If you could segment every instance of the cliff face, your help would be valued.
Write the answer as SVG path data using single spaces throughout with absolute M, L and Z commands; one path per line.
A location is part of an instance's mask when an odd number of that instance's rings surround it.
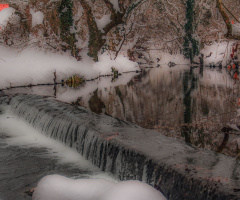
M 0 3 L 7 3 L 15 9 L 15 13 L 10 19 L 6 28 L 0 32 L 0 42 L 6 45 L 17 46 L 36 46 L 46 49 L 56 51 L 70 51 L 72 55 L 78 59 L 81 51 L 85 50 L 89 51 L 92 57 L 96 56 L 98 52 L 102 52 L 106 51 L 111 52 L 113 58 L 117 56 L 120 51 L 124 52 L 131 58 L 135 51 L 139 57 L 139 50 L 155 49 L 173 54 L 182 52 L 183 46 L 183 39 L 186 32 L 185 28 L 186 18 L 186 2 L 181 0 L 171 0 L 167 1 L 159 0 L 146 1 L 140 0 L 121 0 L 117 1 L 99 0 L 90 1 L 84 0 L 74 0 L 71 8 L 65 8 L 71 10 L 72 21 L 67 38 L 63 39 L 63 30 L 60 25 L 65 23 L 60 16 L 59 6 L 65 1 L 55 0 L 29 0 L 23 1 L 5 0 Z M 203 48 L 205 44 L 223 39 L 227 30 L 226 25 L 220 13 L 216 7 L 216 1 L 210 0 L 200 0 L 195 2 L 193 16 L 193 37 L 199 41 L 200 48 Z M 222 2 L 229 17 L 234 26 L 239 25 L 236 19 L 240 19 L 240 14 L 238 11 L 240 7 L 240 2 L 235 0 L 223 0 Z M 71 1 L 65 0 L 66 4 Z M 66 10 L 60 11 L 65 12 Z

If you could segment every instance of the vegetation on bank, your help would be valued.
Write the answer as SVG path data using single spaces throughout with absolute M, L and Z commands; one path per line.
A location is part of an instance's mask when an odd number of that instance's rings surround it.
M 197 1 L 195 0 L 178 1 L 148 0 L 116 0 L 115 2 L 108 0 L 97 0 L 93 1 L 81 0 L 61 0 L 57 1 L 43 0 L 36 1 L 30 0 L 21 4 L 18 2 L 10 3 L 10 7 L 15 8 L 15 13 L 9 21 L 6 28 L 0 32 L 0 43 L 11 46 L 25 47 L 30 45 L 57 51 L 69 51 L 72 56 L 79 60 L 81 59 L 81 51 L 88 51 L 88 55 L 93 58 L 94 61 L 98 61 L 99 54 L 107 51 L 112 57 L 112 59 L 116 59 L 120 52 L 125 52 L 125 55 L 131 55 L 131 60 L 141 57 L 147 58 L 146 52 L 150 49 L 154 49 L 172 54 L 181 53 L 192 62 L 206 43 L 224 38 L 231 39 L 239 39 L 240 36 L 234 35 L 232 22 L 239 23 L 240 14 L 236 11 L 239 5 L 234 1 L 216 0 Z M 32 24 L 34 12 L 42 12 L 44 16 L 43 23 L 33 27 Z M 227 34 L 220 34 L 227 30 Z

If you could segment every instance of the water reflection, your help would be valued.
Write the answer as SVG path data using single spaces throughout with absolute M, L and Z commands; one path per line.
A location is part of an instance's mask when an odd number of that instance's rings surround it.
M 86 107 L 97 113 L 104 113 L 117 118 L 133 122 L 143 127 L 156 130 L 168 136 L 172 137 L 179 138 L 198 147 L 209 149 L 234 156 L 238 153 L 238 143 L 239 139 L 234 133 L 227 136 L 221 130 L 229 120 L 235 117 L 238 109 L 239 89 L 239 82 L 235 83 L 231 73 L 226 69 L 215 69 L 184 66 L 176 66 L 170 69 L 167 65 L 138 73 L 131 73 L 125 74 L 113 81 L 111 77 L 101 78 L 95 81 L 87 82 L 82 86 L 76 89 L 57 85 L 54 95 L 53 86 L 37 88 L 26 88 L 16 92 L 27 93 L 34 93 L 56 97 L 58 100 Z M 7 92 L 14 93 L 14 90 Z

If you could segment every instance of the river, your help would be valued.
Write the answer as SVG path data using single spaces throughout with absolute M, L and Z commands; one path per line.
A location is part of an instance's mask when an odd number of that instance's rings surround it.
M 82 106 L 87 108 L 99 114 L 106 114 L 121 119 L 135 123 L 145 128 L 156 130 L 165 135 L 179 139 L 198 147 L 213 150 L 227 155 L 236 156 L 239 152 L 240 138 L 233 132 L 227 137 L 221 130 L 231 119 L 236 117 L 239 107 L 240 81 L 232 79 L 234 72 L 225 68 L 209 67 L 202 68 L 198 67 L 191 67 L 187 65 L 177 65 L 173 67 L 157 65 L 140 73 L 135 72 L 123 74 L 114 79 L 111 77 L 102 77 L 93 81 L 88 81 L 84 84 L 76 88 L 70 87 L 66 85 L 29 87 L 12 89 L 3 91 L 8 94 L 21 93 L 41 94 L 39 95 L 50 96 L 61 101 Z
M 44 136 L 23 121 L 14 116 L 9 113 L 5 113 L 1 111 L 0 118 L 0 197 L 1 200 L 23 200 L 32 199 L 25 192 L 37 186 L 39 180 L 46 175 L 53 174 L 59 174 L 76 179 L 79 178 L 104 178 L 110 180 L 117 181 L 108 174 L 104 173 L 83 158 L 80 154 L 58 142 Z
M 101 115 L 104 114 L 135 123 L 145 128 L 156 130 L 160 133 L 171 137 L 179 139 L 198 147 L 212 150 L 229 155 L 234 156 L 238 154 L 239 144 L 239 134 L 232 132 L 229 136 L 226 142 L 225 135 L 221 129 L 226 126 L 229 121 L 236 116 L 239 108 L 238 102 L 240 92 L 239 81 L 233 79 L 233 72 L 226 69 L 212 68 L 202 68 L 186 66 L 185 65 L 172 67 L 165 66 L 160 66 L 145 70 L 141 72 L 133 72 L 120 75 L 116 78 L 108 77 L 102 77 L 93 81 L 88 81 L 76 88 L 65 85 L 53 85 L 45 86 L 13 88 L 3 92 L 10 95 L 18 93 L 36 94 L 49 97 L 64 102 L 75 105 L 79 105 Z M 63 146 L 59 147 L 59 143 L 38 133 L 19 119 L 7 112 L 2 114 L 0 120 L 0 133 L 1 137 L 0 148 L 1 157 L 0 182 L 1 186 L 0 191 L 0 196 L 3 200 L 14 199 L 32 199 L 23 192 L 36 186 L 40 178 L 48 174 L 60 174 L 74 178 L 89 178 L 104 177 L 108 179 L 114 179 L 108 175 L 104 174 L 82 158 L 79 154 Z

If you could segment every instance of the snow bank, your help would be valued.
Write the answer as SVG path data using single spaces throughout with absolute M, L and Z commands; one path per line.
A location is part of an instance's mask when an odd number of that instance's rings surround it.
M 32 16 L 32 27 L 34 27 L 39 24 L 42 24 L 43 22 L 44 14 L 42 12 L 38 11 L 36 12 L 32 9 L 30 9 L 30 13 Z
M 118 1 L 114 0 L 110 0 L 110 1 L 113 5 L 115 10 L 120 12 L 120 9 L 118 5 Z
M 172 54 L 164 52 L 162 52 L 154 50 L 150 50 L 150 56 L 153 61 L 159 63 L 161 65 L 166 65 L 170 62 L 174 62 L 174 63 L 179 65 L 183 65 L 187 64 L 186 65 L 190 64 L 190 62 L 187 58 L 186 60 L 183 55 L 177 54 Z M 160 61 L 157 61 L 158 60 Z
M 0 46 L 0 89 L 6 88 L 12 86 L 27 85 L 32 84 L 53 83 L 54 71 L 56 71 L 57 77 L 57 81 L 59 82 L 64 79 L 75 74 L 82 76 L 88 79 L 96 78 L 100 74 L 111 74 L 111 67 L 117 68 L 120 72 L 127 71 L 136 70 L 137 63 L 129 61 L 127 57 L 119 56 L 115 61 L 110 59 L 106 54 L 99 56 L 99 62 L 96 63 L 87 56 L 83 56 L 83 60 L 79 61 L 72 57 L 67 55 L 63 55 L 59 53 L 54 53 L 50 52 L 46 53 L 35 48 L 28 48 L 18 52 L 19 50 L 8 47 Z
M 113 188 L 106 193 L 105 194 L 103 200 L 166 200 L 166 198 L 158 191 L 149 185 L 141 182 L 139 181 L 129 180 L 131 181 L 123 181 L 116 184 L 115 184 Z
M 49 83 L 53 83 L 54 71 L 56 70 L 58 81 L 61 81 L 61 78 L 65 78 L 74 74 L 78 74 L 90 78 L 93 76 L 97 76 L 97 73 L 93 73 L 92 66 L 91 68 L 92 63 L 78 62 L 74 58 L 64 55 L 52 53 L 45 53 L 39 50 L 33 48 L 29 48 L 19 52 L 16 49 L 0 46 L 0 72 L 1 70 L 0 79 L 0 88 L 5 88 L 11 86 L 15 86 L 33 84 Z
M 237 41 L 231 40 L 233 41 L 226 41 L 214 42 L 210 45 L 205 45 L 205 47 L 199 52 L 204 55 L 204 65 L 217 64 L 221 62 L 223 66 L 227 63 L 229 62 L 232 45 Z M 183 55 L 179 54 L 171 54 L 154 50 L 150 50 L 150 57 L 154 62 L 159 64 L 162 65 L 166 65 L 170 62 L 172 62 L 179 65 L 189 65 L 190 63 L 189 59 L 185 59 Z M 200 54 L 199 57 L 195 57 L 195 61 L 199 63 L 199 60 Z M 156 49 L 156 47 L 151 47 L 152 49 Z
M 122 56 L 124 55 L 120 55 L 115 59 L 117 60 L 112 60 L 107 53 L 103 53 L 105 54 L 99 55 L 99 62 L 97 62 L 93 65 L 95 70 L 100 72 L 100 74 L 107 74 L 111 69 L 113 67 L 119 71 L 120 73 L 128 71 L 135 71 L 140 68 L 138 68 L 138 64 L 129 60 L 128 57 Z
M 102 31 L 103 32 L 104 32 L 103 29 L 107 24 L 111 22 L 110 15 L 111 17 L 110 13 L 109 15 L 102 15 L 104 16 L 100 19 L 95 18 L 97 25 L 98 29 Z
M 56 70 L 57 82 L 61 82 L 62 79 L 66 80 L 69 77 L 76 74 L 87 79 L 87 80 L 95 78 L 101 75 L 111 74 L 112 72 L 111 68 L 113 67 L 119 71 L 119 73 L 139 70 L 138 64 L 129 60 L 128 58 L 123 55 L 119 54 L 115 61 L 107 52 L 99 56 L 99 61 L 95 62 L 85 54 L 82 51 L 82 60 L 78 61 L 74 58 L 68 55 L 64 54 L 49 52 L 45 52 L 36 48 L 31 48 L 29 47 L 23 50 L 19 51 L 13 48 L 2 46 L 0 46 L 0 89 L 17 86 L 52 83 L 53 85 L 54 73 Z M 219 43 L 215 43 L 210 46 L 207 46 L 200 52 L 204 54 L 204 64 L 207 65 L 214 63 L 222 62 L 223 66 L 228 62 L 229 56 L 233 42 L 223 42 Z M 178 54 L 172 55 L 171 54 L 157 51 L 150 51 L 150 60 L 152 60 L 163 68 L 169 68 L 168 63 L 172 62 L 179 65 L 188 65 L 190 64 L 188 59 L 184 59 L 183 55 Z M 0 12 L 8 10 L 6 9 Z
M 10 7 L 3 9 L 0 13 L 0 32 L 2 29 L 3 31 L 6 26 L 8 22 L 11 17 L 15 12 L 15 9 Z
M 230 51 L 233 42 L 216 42 L 210 45 L 206 45 L 201 51 L 202 54 L 204 54 L 204 65 L 215 64 L 222 62 L 223 67 L 228 62 L 229 56 L 231 51 Z
M 159 192 L 147 184 L 143 183 L 139 181 L 124 181 L 119 183 L 115 183 L 107 180 L 101 179 L 79 179 L 75 180 L 67 178 L 63 176 L 57 175 L 50 175 L 41 179 L 33 195 L 33 200 L 79 200 L 140 200 L 166 200 L 166 198 Z

